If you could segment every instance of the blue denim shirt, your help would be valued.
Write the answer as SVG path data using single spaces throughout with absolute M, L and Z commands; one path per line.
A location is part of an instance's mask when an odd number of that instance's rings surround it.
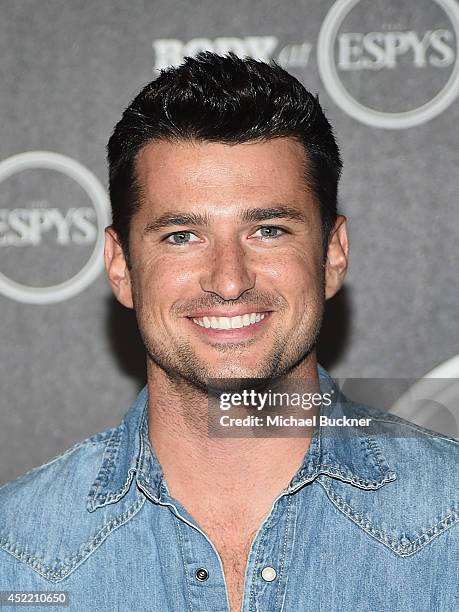
M 458 611 L 458 489 L 458 442 L 363 405 L 343 401 L 343 397 L 332 406 L 335 415 L 371 417 L 380 430 L 376 436 L 360 430 L 337 436 L 324 435 L 318 427 L 302 463 L 286 489 L 280 492 L 252 541 L 245 572 L 243 612 L 449 612 Z M 143 389 L 119 426 L 86 439 L 44 465 L 32 470 L 0 488 L 0 590 L 68 592 L 71 611 L 229 612 L 224 572 L 217 549 L 179 501 L 171 497 L 147 433 L 147 390 Z M 326 372 L 319 367 L 321 386 L 334 385 Z M 7 607 L 3 609 L 46 609 L 41 606 Z M 218 495 L 218 482 L 208 495 Z

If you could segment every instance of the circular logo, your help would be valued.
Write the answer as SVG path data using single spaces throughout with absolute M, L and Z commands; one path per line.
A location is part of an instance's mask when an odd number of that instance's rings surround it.
M 389 411 L 403 418 L 448 436 L 457 437 L 459 432 L 459 354 L 436 366 L 436 367 L 413 384 L 394 404 Z
M 16 301 L 31 304 L 47 304 L 66 300 L 78 294 L 91 284 L 103 268 L 104 232 L 99 230 L 110 224 L 110 218 L 108 198 L 105 190 L 94 174 L 76 160 L 60 154 L 44 151 L 33 151 L 15 155 L 0 163 L 0 183 L 13 178 L 19 173 L 28 170 L 52 171 L 73 181 L 72 186 L 76 183 L 76 188 L 83 191 L 93 207 L 75 207 L 66 210 L 64 215 L 60 208 L 47 206 L 46 200 L 39 200 L 26 207 L 11 210 L 0 209 L 0 247 L 7 246 L 14 248 L 24 245 L 42 246 L 44 234 L 54 232 L 57 244 L 66 246 L 70 244 L 82 245 L 93 244 L 92 251 L 84 266 L 80 263 L 76 272 L 69 278 L 63 281 L 45 286 L 32 286 L 25 282 L 19 282 L 0 272 L 0 293 Z M 70 186 L 63 189 L 61 184 L 58 197 L 63 200 L 70 198 Z M 15 258 L 13 270 L 21 272 Z M 54 252 L 53 263 L 60 264 L 59 259 Z M 94 217 L 95 227 L 92 222 Z
M 371 22 L 380 6 L 386 9 L 393 24 L 375 31 L 359 32 L 355 26 L 353 31 L 342 34 L 339 38 L 339 63 L 342 76 L 346 73 L 352 75 L 355 88 L 360 92 L 367 86 L 375 90 L 376 76 L 385 70 L 390 76 L 407 57 L 411 57 L 411 75 L 415 75 L 416 83 L 411 79 L 399 78 L 396 87 L 386 82 L 387 92 L 385 99 L 389 106 L 398 90 L 405 90 L 412 96 L 418 95 L 420 73 L 427 68 L 441 70 L 453 66 L 449 76 L 436 93 L 432 92 L 428 99 L 423 101 L 414 108 L 400 111 L 388 111 L 375 108 L 350 93 L 338 71 L 335 56 L 335 45 L 339 31 L 346 18 L 351 17 L 351 11 L 363 0 L 338 0 L 328 12 L 320 30 L 318 44 L 318 67 L 323 83 L 332 99 L 342 110 L 355 119 L 370 126 L 388 129 L 404 129 L 427 122 L 441 113 L 452 103 L 459 93 L 459 6 L 455 0 L 430 0 L 442 9 L 453 29 L 441 28 L 416 29 L 421 11 L 415 14 L 415 26 L 409 27 L 401 20 L 399 8 L 389 15 L 390 4 L 372 3 L 373 12 L 367 17 Z M 355 78 L 364 71 L 371 79 Z

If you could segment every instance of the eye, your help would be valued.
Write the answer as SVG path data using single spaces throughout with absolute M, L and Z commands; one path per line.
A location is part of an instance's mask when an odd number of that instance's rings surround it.
M 196 241 L 190 238 L 193 237 L 198 240 L 196 236 L 192 232 L 188 231 L 182 231 L 178 232 L 175 232 L 166 236 L 165 241 L 169 243 L 169 244 L 180 245 Z
M 277 238 L 286 232 L 283 229 L 276 226 L 262 226 L 255 232 L 254 236 L 258 236 L 264 239 L 268 238 Z

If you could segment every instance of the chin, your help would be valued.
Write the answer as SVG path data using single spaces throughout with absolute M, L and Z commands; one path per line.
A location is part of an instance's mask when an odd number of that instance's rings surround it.
M 208 372 L 213 374 L 208 377 L 219 378 L 258 378 L 266 376 L 266 368 L 260 367 L 260 361 L 254 364 L 242 363 L 222 363 L 221 366 L 214 364 L 208 368 Z

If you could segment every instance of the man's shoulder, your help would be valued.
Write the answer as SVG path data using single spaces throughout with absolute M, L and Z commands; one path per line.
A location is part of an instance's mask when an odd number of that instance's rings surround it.
M 104 452 L 108 442 L 115 433 L 117 428 L 112 428 L 102 432 L 98 432 L 77 443 L 55 456 L 45 463 L 35 467 L 18 476 L 0 487 L 0 518 L 11 508 L 11 503 L 19 499 L 33 502 L 39 492 L 45 495 L 41 498 L 42 502 L 61 495 L 63 487 L 67 489 L 68 485 L 84 487 L 88 480 L 94 479 L 103 457 Z
M 102 504 L 98 504 L 97 493 L 110 471 L 124 426 L 122 422 L 116 427 L 95 434 L 81 441 L 44 464 L 33 468 L 0 488 L 0 556 L 7 553 L 24 563 L 49 580 L 59 581 L 74 569 L 114 528 L 118 516 L 134 505 L 132 499 L 116 505 L 108 505 L 95 512 Z
M 404 482 L 413 481 L 422 486 L 421 480 L 427 486 L 439 491 L 445 490 L 454 491 L 455 496 L 459 490 L 459 439 L 432 430 L 410 421 L 390 412 L 363 404 L 352 404 L 351 412 L 356 417 L 369 419 L 368 435 L 380 448 L 385 460 Z
M 439 453 L 450 455 L 452 460 L 457 460 L 459 456 L 459 439 L 422 426 L 388 411 L 361 403 L 348 402 L 346 413 L 349 413 L 352 417 L 368 419 L 369 433 L 378 438 L 389 441 L 396 440 L 417 440 L 416 446 L 419 453 L 427 453 L 433 457 Z M 385 445 L 389 448 L 391 444 Z

